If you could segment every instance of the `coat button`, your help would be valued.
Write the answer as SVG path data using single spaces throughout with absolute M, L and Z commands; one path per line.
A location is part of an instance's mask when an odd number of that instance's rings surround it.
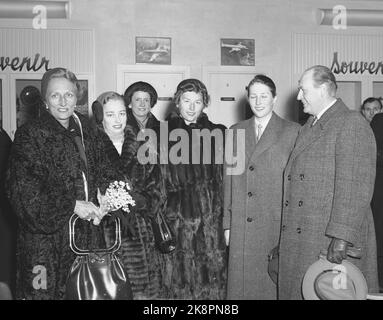
M 299 201 L 298 204 L 299 208 L 300 207 L 303 205 L 303 201 Z
M 287 199 L 285 202 L 285 207 L 287 207 L 289 203 L 289 201 Z
M 301 228 L 298 227 L 296 230 L 299 235 L 301 232 Z
M 291 175 L 288 175 L 287 178 L 289 182 L 291 179 Z
M 252 222 L 254 220 L 250 217 L 248 217 L 247 220 L 247 222 Z
M 286 225 L 282 225 L 282 230 L 283 232 L 286 228 Z
M 304 174 L 300 174 L 300 180 L 304 180 Z
M 249 198 L 252 197 L 253 193 L 252 195 L 252 192 L 248 192 L 248 196 Z
M 250 171 L 254 171 L 254 166 L 252 164 L 249 168 Z

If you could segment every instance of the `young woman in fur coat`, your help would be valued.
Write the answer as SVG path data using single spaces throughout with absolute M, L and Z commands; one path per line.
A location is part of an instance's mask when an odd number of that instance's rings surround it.
M 163 210 L 165 197 L 161 185 L 160 173 L 157 165 L 149 163 L 144 165 L 137 160 L 137 152 L 142 143 L 136 140 L 136 133 L 133 127 L 127 124 L 127 111 L 122 96 L 114 92 L 105 92 L 99 96 L 92 106 L 95 121 L 97 125 L 97 134 L 103 145 L 103 149 L 108 160 L 108 164 L 116 173 L 120 180 L 128 180 L 132 188 L 131 194 L 136 203 L 129 214 L 125 214 L 125 225 L 120 252 L 121 259 L 128 274 L 132 289 L 134 299 L 155 299 L 159 297 L 160 283 L 160 271 L 158 259 L 159 255 L 155 248 L 151 220 L 158 210 Z M 107 244 L 114 243 L 114 225 L 107 224 L 106 233 Z
M 222 199 L 223 191 L 222 186 L 223 162 L 215 160 L 215 154 L 223 156 L 224 136 L 224 126 L 212 123 L 203 111 L 209 104 L 209 97 L 205 85 L 197 79 L 187 79 L 179 83 L 174 99 L 178 111 L 168 117 L 168 129 L 171 137 L 173 129 L 178 129 L 182 136 L 181 141 L 169 141 L 169 164 L 167 168 L 165 177 L 168 197 L 166 216 L 175 234 L 177 241 L 175 251 L 168 255 L 164 255 L 163 276 L 162 282 L 164 298 L 173 299 L 224 299 L 226 291 L 226 249 L 224 241 L 222 223 L 223 214 Z M 214 132 L 221 138 L 211 139 L 212 143 L 207 140 L 201 139 L 201 145 L 198 140 L 201 129 L 206 129 L 209 134 Z M 204 162 L 209 154 L 211 159 Z

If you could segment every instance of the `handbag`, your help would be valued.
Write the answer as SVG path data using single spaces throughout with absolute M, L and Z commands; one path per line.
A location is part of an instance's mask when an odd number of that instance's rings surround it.
M 66 283 L 66 288 L 65 299 L 70 300 L 132 300 L 133 296 L 128 276 L 121 262 L 115 253 L 121 247 L 121 229 L 119 217 L 115 219 L 116 226 L 115 235 L 115 243 L 109 248 L 105 249 L 87 250 L 79 249 L 75 243 L 75 222 L 79 217 L 73 213 L 69 221 L 69 232 L 70 248 L 77 256 L 70 269 Z
M 161 212 L 159 211 L 156 216 L 152 220 L 152 226 L 154 237 L 155 244 L 158 250 L 162 253 L 168 254 L 175 250 L 176 246 L 176 242 L 174 234 L 170 226 L 169 226 Z

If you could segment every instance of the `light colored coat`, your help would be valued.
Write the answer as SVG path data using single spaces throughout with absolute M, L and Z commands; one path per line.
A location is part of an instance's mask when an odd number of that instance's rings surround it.
M 224 228 L 230 230 L 229 265 L 228 270 L 228 299 L 276 299 L 276 286 L 267 273 L 268 257 L 269 252 L 278 244 L 282 204 L 283 171 L 298 135 L 299 125 L 285 120 L 273 113 L 269 122 L 258 143 L 255 143 L 255 126 L 254 117 L 233 126 L 232 129 L 244 129 L 246 134 L 245 145 L 246 160 L 244 173 L 240 175 L 226 175 L 224 183 Z M 234 146 L 236 146 L 236 138 L 234 138 Z
M 367 280 L 370 292 L 377 291 L 377 270 L 375 233 L 370 204 L 374 186 L 376 159 L 376 147 L 372 129 L 359 113 L 349 110 L 339 98 L 336 103 L 311 127 L 309 121 L 302 128 L 284 173 L 284 201 L 280 245 L 279 268 L 279 299 L 302 299 L 301 284 L 308 267 L 317 260 L 321 250 L 327 250 L 332 236 L 351 242 L 356 247 L 361 247 L 363 256 L 360 260 L 347 258 L 362 271 Z

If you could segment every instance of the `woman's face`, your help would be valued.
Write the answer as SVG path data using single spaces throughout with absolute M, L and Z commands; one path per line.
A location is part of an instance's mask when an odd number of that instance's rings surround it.
M 113 134 L 122 134 L 126 126 L 127 115 L 125 105 L 123 101 L 119 99 L 115 99 L 113 100 L 109 100 L 103 107 L 103 126 L 105 131 L 108 135 Z
M 260 83 L 254 83 L 249 89 L 249 95 L 248 100 L 252 110 L 254 114 L 257 118 L 262 118 L 266 116 L 272 112 L 274 105 L 276 101 L 276 97 L 273 97 L 270 89 L 267 85 Z
M 151 106 L 150 95 L 148 92 L 140 91 L 136 91 L 132 96 L 130 104 L 130 109 L 131 107 L 134 116 L 140 120 L 145 120 L 147 116 L 151 109 Z
M 188 124 L 192 123 L 196 123 L 198 118 L 202 111 L 204 107 L 203 99 L 201 93 L 197 93 L 193 91 L 187 91 L 182 94 L 178 105 L 179 111 L 181 116 L 185 121 Z
M 73 114 L 77 101 L 77 89 L 74 83 L 65 78 L 54 78 L 49 81 L 45 98 L 48 110 L 53 116 L 56 120 L 60 122 L 63 126 L 67 128 L 69 124 L 69 119 Z

